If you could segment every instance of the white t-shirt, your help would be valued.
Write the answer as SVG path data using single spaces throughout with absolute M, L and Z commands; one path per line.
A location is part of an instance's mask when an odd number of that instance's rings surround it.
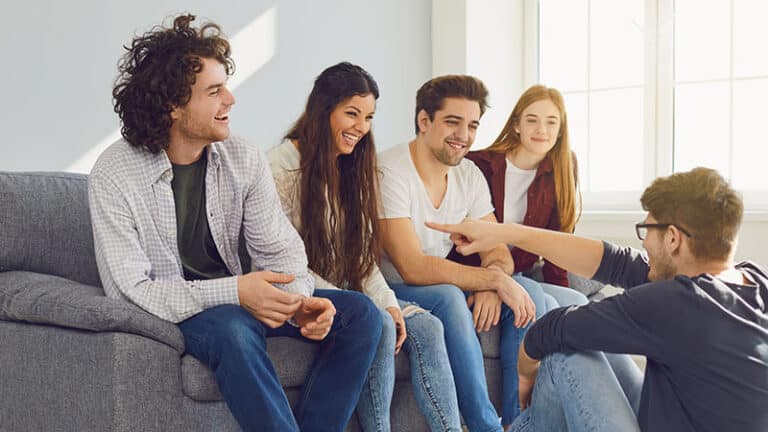
M 517 167 L 508 159 L 506 159 L 505 185 L 504 206 L 504 223 L 522 223 L 527 211 L 527 202 L 528 190 L 535 178 L 538 169 L 528 170 L 524 170 Z
M 432 256 L 446 257 L 452 248 L 452 243 L 448 235 L 428 228 L 424 225 L 425 221 L 444 223 L 460 223 L 465 217 L 476 218 L 484 217 L 494 212 L 487 183 L 481 171 L 472 161 L 464 158 L 458 166 L 449 168 L 446 193 L 439 207 L 434 207 L 426 189 L 421 180 L 411 157 L 408 142 L 383 152 L 379 156 L 379 165 L 381 172 L 382 219 L 410 218 L 424 254 Z M 381 269 L 387 281 L 398 283 L 404 281 L 385 252 L 382 257 Z

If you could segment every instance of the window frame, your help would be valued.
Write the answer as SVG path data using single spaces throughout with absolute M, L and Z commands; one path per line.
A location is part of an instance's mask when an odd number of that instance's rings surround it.
M 644 113 L 643 134 L 644 150 L 643 185 L 649 185 L 655 177 L 671 175 L 674 171 L 674 104 L 675 82 L 674 69 L 674 1 L 662 0 L 644 0 L 645 33 L 644 48 Z M 524 26 L 523 80 L 526 88 L 538 82 L 540 74 L 539 41 L 540 29 L 539 0 L 525 0 L 523 4 Z M 641 190 L 605 192 L 582 191 L 584 212 L 627 211 L 638 211 Z M 741 191 L 745 200 L 745 208 L 748 212 L 764 214 L 768 220 L 768 180 L 764 189 Z M 738 80 L 731 71 L 730 81 Z M 734 17 L 733 11 L 730 17 L 732 30 Z M 730 150 L 733 153 L 733 142 L 729 142 Z M 731 31 L 731 46 L 735 42 Z M 733 123 L 733 109 L 729 122 Z M 732 12 L 734 0 L 730 0 Z M 736 167 L 731 164 L 731 172 Z M 731 69 L 734 62 L 731 57 Z

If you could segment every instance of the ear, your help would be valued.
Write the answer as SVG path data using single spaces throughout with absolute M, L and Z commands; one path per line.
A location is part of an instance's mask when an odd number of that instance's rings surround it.
M 418 113 L 417 118 L 417 125 L 418 123 L 420 133 L 424 133 L 428 127 L 431 122 L 431 121 L 427 112 L 423 109 Z
M 678 228 L 671 224 L 666 230 L 664 236 L 664 241 L 665 245 L 671 257 L 680 254 L 682 248 L 683 234 Z
M 170 114 L 172 120 L 175 121 L 179 119 L 180 117 L 179 107 L 174 106 L 171 111 Z

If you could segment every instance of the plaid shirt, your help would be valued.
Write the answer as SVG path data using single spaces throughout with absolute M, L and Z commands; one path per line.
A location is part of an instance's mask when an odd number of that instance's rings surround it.
M 252 272 L 263 269 L 295 275 L 296 279 L 281 289 L 307 296 L 313 295 L 314 283 L 308 272 L 303 242 L 283 212 L 266 159 L 255 147 L 236 137 L 208 145 L 208 163 L 206 175 L 206 208 L 211 234 L 221 256 L 232 276 L 218 279 L 185 281 L 177 241 L 177 225 L 173 192 L 171 186 L 173 176 L 171 164 L 165 152 L 154 154 L 132 146 L 122 139 L 112 145 L 99 157 L 89 177 L 89 199 L 97 263 L 105 293 L 110 297 L 126 299 L 160 318 L 173 322 L 180 322 L 206 309 L 223 304 L 239 304 L 236 276 L 244 273 L 238 255 L 239 237 L 242 230 L 252 262 Z

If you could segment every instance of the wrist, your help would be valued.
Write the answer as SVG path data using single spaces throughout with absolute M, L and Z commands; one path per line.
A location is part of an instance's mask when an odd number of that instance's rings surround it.
M 501 268 L 494 265 L 484 268 L 486 276 L 486 287 L 490 288 L 494 291 L 498 292 L 504 289 L 505 285 L 503 282 L 504 278 L 509 276 Z

